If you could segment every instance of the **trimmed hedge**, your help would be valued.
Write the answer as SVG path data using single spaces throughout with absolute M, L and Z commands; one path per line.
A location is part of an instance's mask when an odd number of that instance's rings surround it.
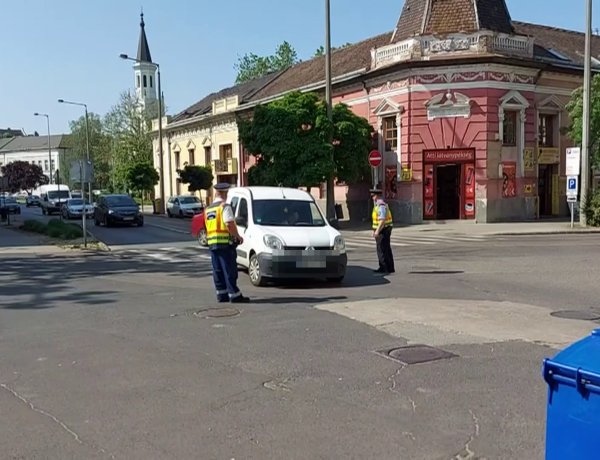
M 24 230 L 47 235 L 47 236 L 60 239 L 69 240 L 80 238 L 83 236 L 83 231 L 78 225 L 74 224 L 66 223 L 58 219 L 52 219 L 46 224 L 40 221 L 34 220 L 26 220 L 21 228 Z
M 587 196 L 587 201 L 582 205 L 582 210 L 585 214 L 587 219 L 588 225 L 595 227 L 600 227 L 600 190 L 596 190 Z

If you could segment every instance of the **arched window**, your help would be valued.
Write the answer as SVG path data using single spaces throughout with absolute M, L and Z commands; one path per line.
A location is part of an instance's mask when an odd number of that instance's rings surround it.
M 136 80 L 137 88 L 140 88 L 140 77 L 139 75 L 135 76 L 137 77 Z
M 152 89 L 153 85 L 153 78 L 154 77 L 150 76 L 150 86 Z
M 145 89 L 147 86 L 147 77 L 145 74 L 143 77 L 143 85 Z

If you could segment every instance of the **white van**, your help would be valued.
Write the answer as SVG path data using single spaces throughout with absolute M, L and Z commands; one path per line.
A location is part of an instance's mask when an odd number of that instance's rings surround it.
M 297 189 L 273 187 L 240 187 L 229 190 L 228 201 L 233 208 L 240 234 L 245 241 L 237 247 L 237 264 L 248 269 L 250 279 L 253 285 L 262 286 L 267 279 L 300 278 L 324 278 L 332 282 L 341 282 L 346 274 L 347 258 L 345 242 L 341 234 L 329 224 L 310 193 Z
M 69 186 L 62 184 L 50 184 L 46 185 L 43 185 L 34 191 L 34 195 L 40 196 L 40 206 L 44 215 L 49 215 L 53 213 L 61 213 L 62 206 L 71 198 Z

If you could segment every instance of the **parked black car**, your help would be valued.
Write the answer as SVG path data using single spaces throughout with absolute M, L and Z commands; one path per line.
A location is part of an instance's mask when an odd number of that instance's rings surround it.
M 107 227 L 117 224 L 125 224 L 143 226 L 144 222 L 143 214 L 141 213 L 139 205 L 128 195 L 106 195 L 98 197 L 94 211 L 94 222 L 96 226 L 103 225 Z
M 21 214 L 21 207 L 17 202 L 15 198 L 11 197 L 4 196 L 0 196 L 0 210 L 5 214 Z

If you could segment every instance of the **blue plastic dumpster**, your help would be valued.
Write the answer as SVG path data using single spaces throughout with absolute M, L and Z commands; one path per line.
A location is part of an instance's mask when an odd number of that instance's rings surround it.
M 546 460 L 589 459 L 600 459 L 600 329 L 597 329 L 589 336 L 571 345 L 551 359 L 545 359 L 543 365 L 543 376 L 549 387 L 548 394 L 546 440 Z

